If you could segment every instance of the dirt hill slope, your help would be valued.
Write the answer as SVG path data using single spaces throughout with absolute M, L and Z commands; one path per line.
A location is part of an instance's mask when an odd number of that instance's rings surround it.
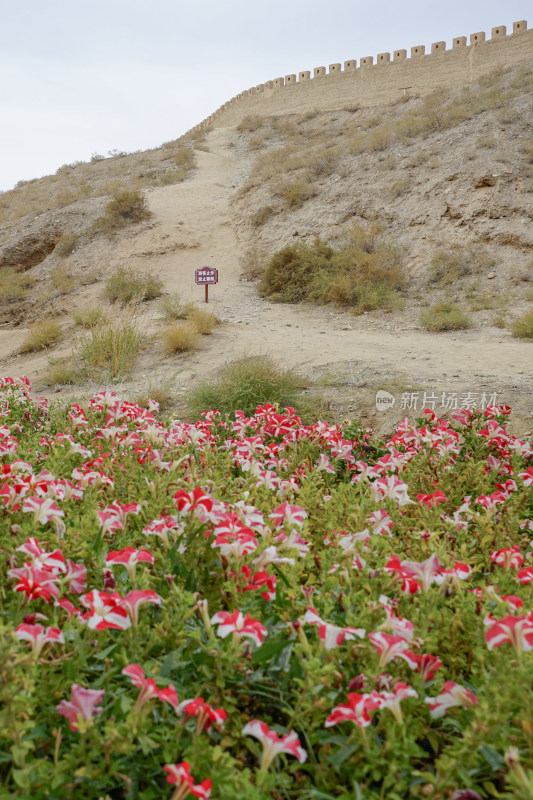
M 337 419 L 357 416 L 385 433 L 403 416 L 416 416 L 424 405 L 432 405 L 438 414 L 451 407 L 496 400 L 513 405 L 515 430 L 526 433 L 532 429 L 533 344 L 515 339 L 503 324 L 532 306 L 528 281 L 532 252 L 532 180 L 528 132 L 532 119 L 531 93 L 523 84 L 524 68 L 495 77 L 503 95 L 493 106 L 447 127 L 375 145 L 374 136 L 384 136 L 392 120 L 416 116 L 417 102 L 361 112 L 351 110 L 300 120 L 274 121 L 253 131 L 218 129 L 209 133 L 197 154 L 197 171 L 183 183 L 145 190 L 152 217 L 110 238 L 97 235 L 62 259 L 53 251 L 27 270 L 37 280 L 17 316 L 5 315 L 0 328 L 0 360 L 3 374 L 26 374 L 42 393 L 84 397 L 94 386 L 45 387 L 43 378 L 50 357 L 68 356 L 76 333 L 71 313 L 100 303 L 106 277 L 120 265 L 160 276 L 167 292 L 178 292 L 184 300 L 203 301 L 203 289 L 194 285 L 194 268 L 206 265 L 218 267 L 221 282 L 210 290 L 210 306 L 223 322 L 195 354 L 166 356 L 158 336 L 163 326 L 156 302 L 142 304 L 139 316 L 152 338 L 118 391 L 132 398 L 163 383 L 171 389 L 178 413 L 183 392 L 199 377 L 208 376 L 227 361 L 242 354 L 270 354 L 283 364 L 299 368 L 312 382 L 311 391 L 325 394 Z M 272 252 L 291 241 L 319 236 L 338 242 L 347 225 L 377 218 L 383 223 L 387 235 L 403 245 L 408 282 L 404 309 L 389 313 L 380 310 L 357 316 L 335 307 L 308 307 L 273 303 L 258 297 L 254 283 L 241 279 L 241 262 L 251 246 Z M 471 311 L 476 326 L 468 330 L 436 334 L 420 329 L 419 312 L 436 299 L 450 295 L 480 309 Z M 29 322 L 49 314 L 59 319 L 66 338 L 52 350 L 17 356 Z M 452 283 L 430 279 L 434 251 L 456 245 L 467 254 L 463 273 Z M 315 196 L 292 207 L 279 194 L 279 182 L 314 182 Z M 26 219 L 3 226 L 3 253 L 20 240 L 23 226 L 39 226 L 39 220 Z M 77 280 L 68 289 L 49 292 L 50 276 L 60 266 Z M 374 143 L 356 153 L 336 150 L 371 131 Z M 274 152 L 303 161 L 295 171 L 271 166 Z M 385 411 L 377 410 L 374 397 L 379 388 L 394 395 L 394 406 Z M 95 197 L 84 211 L 88 220 L 100 212 L 106 201 Z M 75 207 L 51 210 L 58 226 Z M 258 211 L 269 205 L 274 209 L 262 224 L 256 225 Z M 263 163 L 253 164 L 259 151 Z

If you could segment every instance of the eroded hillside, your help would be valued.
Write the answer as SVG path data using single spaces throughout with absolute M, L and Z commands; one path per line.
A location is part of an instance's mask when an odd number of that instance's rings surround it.
M 439 414 L 472 402 L 502 401 L 514 406 L 516 431 L 531 431 L 532 344 L 511 335 L 512 321 L 533 309 L 533 141 L 532 64 L 488 75 L 478 86 L 425 99 L 411 98 L 370 109 L 346 108 L 333 113 L 245 121 L 238 129 L 215 129 L 200 140 L 172 143 L 148 154 L 119 156 L 69 168 L 70 179 L 78 194 L 63 201 L 52 191 L 58 176 L 42 179 L 1 196 L 5 214 L 0 234 L 1 305 L 0 352 L 3 373 L 27 374 L 39 390 L 83 398 L 96 384 L 119 385 L 121 393 L 139 397 L 164 388 L 175 411 L 181 413 L 187 388 L 231 359 L 244 354 L 268 354 L 306 375 L 310 394 L 322 395 L 336 419 L 355 415 L 387 433 L 400 417 L 419 412 L 425 399 Z M 258 295 L 255 281 L 245 280 L 286 244 L 312 243 L 316 236 L 339 248 L 354 225 L 364 231 L 376 225 L 387 247 L 396 249 L 405 279 L 396 304 L 377 302 L 366 310 L 345 305 L 298 305 L 274 302 Z M 109 278 L 120 269 L 153 278 L 167 296 L 167 310 L 176 301 L 203 303 L 203 289 L 194 285 L 194 269 L 207 264 L 219 267 L 220 283 L 211 290 L 210 305 L 222 322 L 192 350 L 170 352 L 164 341 L 167 322 L 156 293 L 139 299 L 132 313 L 144 332 L 124 371 L 114 376 L 81 368 L 80 343 L 94 335 L 84 322 L 119 319 L 119 304 L 105 301 Z M 113 194 L 122 189 L 143 191 L 149 216 L 110 231 L 97 226 Z M 429 333 L 420 320 L 438 302 L 453 303 L 468 317 L 471 328 Z M 42 349 L 21 353 L 30 326 L 43 319 L 57 322 L 61 334 Z M 375 408 L 378 389 L 394 395 L 394 408 Z M 194 153 L 196 164 L 183 171 L 183 152 Z M 90 174 L 96 176 L 82 198 L 79 189 Z

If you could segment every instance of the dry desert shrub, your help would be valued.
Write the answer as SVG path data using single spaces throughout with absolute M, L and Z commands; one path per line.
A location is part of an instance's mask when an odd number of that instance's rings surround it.
M 115 312 L 111 318 L 90 328 L 85 335 L 81 337 L 75 346 L 74 351 L 75 360 L 80 364 L 80 372 L 91 379 L 100 381 L 121 379 L 128 375 L 133 368 L 136 358 L 145 344 L 146 340 L 146 335 L 140 324 L 137 304 L 133 303 Z
M 140 191 L 127 189 L 116 192 L 112 199 L 107 205 L 104 214 L 95 221 L 92 227 L 92 232 L 110 234 L 127 225 L 141 221 L 149 217 L 151 212 L 149 211 L 144 197 Z
M 168 355 L 196 350 L 199 345 L 200 335 L 196 327 L 193 322 L 186 321 L 182 323 L 172 323 L 165 328 L 161 335 L 165 350 Z
M 512 325 L 511 330 L 513 336 L 518 338 L 533 339 L 533 309 L 515 320 Z
M 170 322 L 181 319 L 186 319 L 194 307 L 192 303 L 183 301 L 177 293 L 172 293 L 162 297 L 158 305 L 160 311 L 164 320 Z
M 62 335 L 61 327 L 57 321 L 53 320 L 43 320 L 29 328 L 26 336 L 20 348 L 20 353 L 23 354 L 46 349 L 57 343 L 61 339 Z
M 72 314 L 73 319 L 76 325 L 86 329 L 90 329 L 108 320 L 105 310 L 100 307 L 95 308 L 81 310 Z
M 317 237 L 312 244 L 300 242 L 287 246 L 273 255 L 269 260 L 258 287 L 259 294 L 277 302 L 295 303 L 308 301 L 321 304 L 334 303 L 349 307 L 356 313 L 377 308 L 390 310 L 402 303 L 398 293 L 405 285 L 401 251 L 385 239 L 380 225 L 376 223 L 366 226 L 356 225 L 350 230 L 343 246 L 336 248 Z
M 241 271 L 246 280 L 255 280 L 262 277 L 267 267 L 270 256 L 267 252 L 256 247 L 252 247 L 246 251 L 240 260 Z
M 264 120 L 258 116 L 248 115 L 243 118 L 243 120 L 238 124 L 236 129 L 240 132 L 245 133 L 253 133 L 264 125 Z
M 220 324 L 220 320 L 214 313 L 202 308 L 193 307 L 188 315 L 187 319 L 195 326 L 200 335 L 210 335 L 217 324 Z
M 482 245 L 474 242 L 467 245 L 441 245 L 435 252 L 432 258 L 429 276 L 431 281 L 441 286 L 451 285 L 468 276 L 476 275 L 494 266 L 495 261 L 488 256 Z
M 80 234 L 73 232 L 62 234 L 55 243 L 54 253 L 63 258 L 73 253 L 80 240 Z
M 144 275 L 130 268 L 118 267 L 106 281 L 104 293 L 107 300 L 113 303 L 127 304 L 136 299 L 142 302 L 146 302 L 155 299 L 163 294 L 163 281 L 158 277 L 150 274 Z
M 45 373 L 43 381 L 46 386 L 73 385 L 79 382 L 80 376 L 71 358 L 67 356 L 60 359 L 50 360 L 49 366 Z
M 472 327 L 472 323 L 469 318 L 459 306 L 452 302 L 439 302 L 423 311 L 420 317 L 421 325 L 427 330 L 434 332 L 438 332 L 465 329 Z
M 75 287 L 77 283 L 66 267 L 62 265 L 59 265 L 51 271 L 50 276 L 51 282 L 53 286 L 59 293 L 64 294 L 71 292 Z
M 318 194 L 318 188 L 315 184 L 300 182 L 287 182 L 278 187 L 275 194 L 285 201 L 286 208 L 293 209 L 300 208 L 308 200 L 314 197 Z
M 29 289 L 33 282 L 33 278 L 26 273 L 18 272 L 9 267 L 4 267 L 0 269 L 0 303 L 8 303 L 24 299 L 27 295 Z
M 259 227 L 265 224 L 275 213 L 275 207 L 271 205 L 266 205 L 257 210 L 251 217 L 250 221 L 253 227 Z

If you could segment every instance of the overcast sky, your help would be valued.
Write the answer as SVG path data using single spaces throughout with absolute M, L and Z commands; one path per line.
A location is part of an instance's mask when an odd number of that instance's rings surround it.
M 291 2 L 242 0 L 0 0 L 0 190 L 10 189 L 17 181 L 54 173 L 59 166 L 77 160 L 89 160 L 93 153 L 107 154 L 109 150 L 140 151 L 178 137 L 240 91 L 280 76 L 332 63 L 437 41 L 468 34 L 504 24 L 510 30 L 514 21 L 526 18 L 533 27 L 533 0 L 379 0 L 295 0 Z

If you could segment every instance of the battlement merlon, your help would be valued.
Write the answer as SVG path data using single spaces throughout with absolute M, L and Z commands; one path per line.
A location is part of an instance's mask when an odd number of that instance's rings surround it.
M 533 58 L 533 29 L 527 27 L 527 20 L 519 20 L 512 23 L 512 34 L 504 24 L 492 27 L 489 40 L 483 31 L 453 38 L 449 49 L 444 40 L 433 42 L 428 53 L 424 44 L 411 47 L 409 57 L 406 48 L 371 56 L 340 62 L 294 73 L 268 81 L 236 95 L 191 130 L 196 131 L 212 125 L 227 126 L 237 125 L 245 116 L 267 116 L 325 110 L 338 110 L 349 105 L 369 106 L 394 101 L 399 95 L 412 94 L 424 95 L 439 89 L 458 88 L 497 68 L 513 66 Z

